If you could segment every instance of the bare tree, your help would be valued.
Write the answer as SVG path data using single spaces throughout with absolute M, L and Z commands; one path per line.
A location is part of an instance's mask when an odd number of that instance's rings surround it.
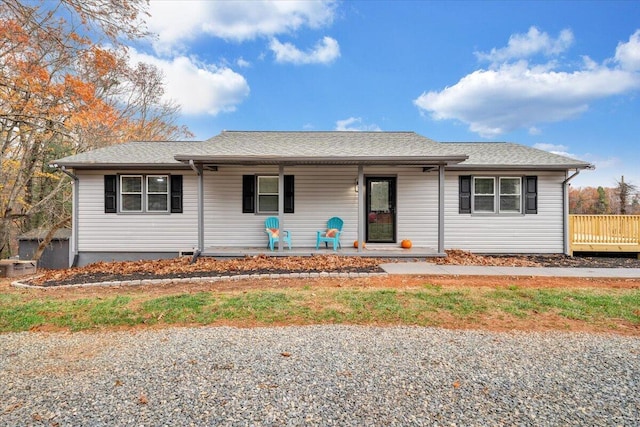
M 622 176 L 620 181 L 617 181 L 617 185 L 615 191 L 616 195 L 618 196 L 620 205 L 619 210 L 621 215 L 626 215 L 627 211 L 631 204 L 633 194 L 637 192 L 637 188 L 634 184 L 628 183 L 624 181 L 624 176 Z

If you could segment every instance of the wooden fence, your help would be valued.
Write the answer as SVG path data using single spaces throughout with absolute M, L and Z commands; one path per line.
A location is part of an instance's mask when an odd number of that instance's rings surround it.
M 640 253 L 640 215 L 569 215 L 570 255 L 574 252 L 635 252 Z

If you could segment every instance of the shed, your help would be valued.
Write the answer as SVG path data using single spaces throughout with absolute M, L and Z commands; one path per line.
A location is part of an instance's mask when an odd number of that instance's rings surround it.
M 38 264 L 38 268 L 55 269 L 65 269 L 69 267 L 69 244 L 71 236 L 71 229 L 64 228 L 56 231 L 52 240 L 47 246 L 39 259 Z M 22 260 L 31 260 L 39 245 L 46 237 L 48 230 L 36 229 L 23 234 L 18 237 L 19 245 L 19 258 Z

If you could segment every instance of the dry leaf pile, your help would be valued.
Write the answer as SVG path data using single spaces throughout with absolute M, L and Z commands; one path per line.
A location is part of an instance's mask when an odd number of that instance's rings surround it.
M 488 256 L 476 255 L 466 251 L 460 250 L 446 250 L 447 257 L 439 258 L 435 258 L 434 262 L 438 264 L 459 265 L 490 266 L 532 267 L 537 267 L 542 265 L 529 257 L 519 256 Z
M 109 280 L 154 277 L 191 277 L 201 275 L 241 274 L 251 272 L 265 273 L 292 272 L 375 271 L 382 260 L 375 258 L 347 257 L 334 255 L 326 255 L 306 257 L 271 257 L 264 255 L 260 255 L 234 259 L 228 259 L 220 260 L 208 257 L 199 258 L 195 263 L 191 263 L 191 257 L 157 260 L 129 261 L 115 262 L 97 262 L 84 267 L 74 268 L 63 270 L 54 270 L 44 271 L 42 275 L 31 280 L 30 284 L 52 286 L 68 283 L 77 283 L 83 280 L 88 282 Z

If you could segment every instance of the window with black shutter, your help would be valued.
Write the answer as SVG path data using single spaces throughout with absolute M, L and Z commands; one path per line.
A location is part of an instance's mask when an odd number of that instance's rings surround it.
M 284 175 L 284 213 L 294 213 L 294 175 Z
M 170 185 L 171 193 L 171 213 L 183 213 L 183 175 L 171 175 Z
M 104 209 L 105 213 L 175 213 L 183 213 L 183 175 L 160 175 L 155 174 L 151 175 L 104 175 Z
M 463 214 L 467 213 L 471 213 L 471 188 L 472 176 L 459 176 L 459 213 Z
M 279 180 L 278 176 L 270 175 L 243 175 L 242 194 L 242 213 L 277 213 L 279 204 Z M 295 206 L 294 199 L 295 188 L 294 179 L 294 175 L 284 175 L 284 213 L 294 213 Z
M 104 175 L 104 213 L 117 213 L 117 175 Z
M 459 176 L 459 214 L 504 214 L 508 215 L 519 214 L 537 214 L 537 176 L 526 176 L 522 177 L 512 176 Z
M 525 184 L 525 214 L 537 214 L 537 176 L 524 176 Z

